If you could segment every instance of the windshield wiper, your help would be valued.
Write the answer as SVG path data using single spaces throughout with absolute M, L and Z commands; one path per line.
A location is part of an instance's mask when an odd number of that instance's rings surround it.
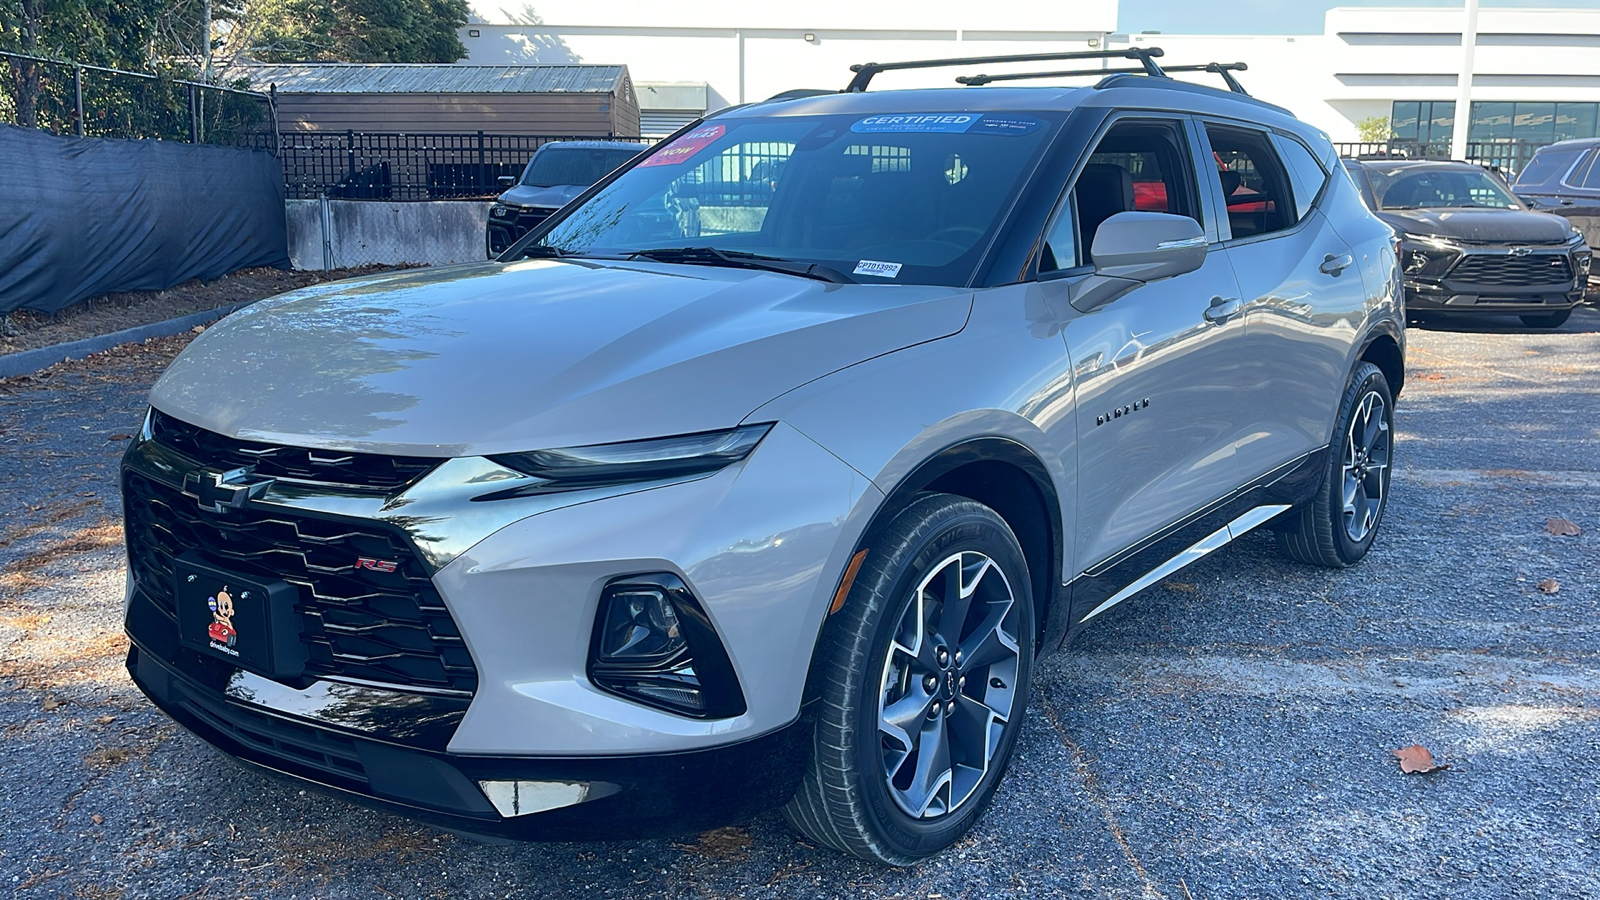
M 699 247 L 664 248 L 634 251 L 626 255 L 628 259 L 644 258 L 659 262 L 712 265 L 768 271 L 799 276 L 836 284 L 857 283 L 842 272 L 825 265 L 804 263 L 739 251 L 728 251 L 703 246 Z

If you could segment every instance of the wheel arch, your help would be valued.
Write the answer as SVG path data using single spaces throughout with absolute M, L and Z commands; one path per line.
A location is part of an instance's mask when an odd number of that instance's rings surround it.
M 1047 467 L 1031 449 L 1010 438 L 994 436 L 967 439 L 941 449 L 910 470 L 904 477 L 885 494 L 852 551 L 852 558 L 863 549 L 870 552 L 875 536 L 922 492 L 935 491 L 965 497 L 990 507 L 1008 523 L 1023 549 L 1035 602 L 1037 649 L 1043 655 L 1049 626 L 1066 618 L 1058 614 L 1066 609 L 1059 585 L 1062 562 L 1064 528 L 1059 498 Z M 813 666 L 807 678 L 806 700 L 816 697 L 814 654 Z M 836 587 L 843 590 L 845 574 Z
M 1405 365 L 1402 338 L 1396 336 L 1392 323 L 1385 323 L 1368 335 L 1356 362 L 1370 362 L 1382 371 L 1389 385 L 1392 397 L 1398 398 L 1403 386 L 1405 375 Z

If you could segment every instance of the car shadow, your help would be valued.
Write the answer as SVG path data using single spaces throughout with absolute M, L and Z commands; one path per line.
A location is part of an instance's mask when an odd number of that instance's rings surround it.
M 1516 315 L 1481 315 L 1473 316 L 1437 317 L 1411 322 L 1408 327 L 1433 331 L 1463 333 L 1550 334 L 1600 333 L 1600 309 L 1592 305 L 1584 305 L 1575 308 L 1569 320 L 1558 328 L 1531 328 L 1522 324 Z

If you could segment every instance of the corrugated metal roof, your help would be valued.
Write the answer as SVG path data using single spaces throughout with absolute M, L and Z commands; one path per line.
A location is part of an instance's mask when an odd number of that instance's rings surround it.
M 567 92 L 608 93 L 623 91 L 629 77 L 626 65 L 483 65 L 311 63 L 243 66 L 254 90 L 264 90 L 274 83 L 282 93 L 554 93 Z

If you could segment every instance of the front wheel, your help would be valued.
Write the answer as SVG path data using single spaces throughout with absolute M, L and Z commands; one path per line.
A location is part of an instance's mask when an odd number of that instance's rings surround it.
M 826 623 L 814 667 L 821 686 L 812 759 L 795 796 L 783 811 L 790 824 L 812 840 L 870 861 L 904 866 L 936 853 L 965 835 L 987 806 L 1011 758 L 1029 693 L 1035 636 L 1034 608 L 1026 562 L 1015 535 L 999 515 L 979 503 L 943 493 L 920 496 L 869 543 L 867 558 L 841 610 Z
M 1384 375 L 1375 365 L 1363 362 L 1356 367 L 1341 401 L 1335 444 L 1331 446 L 1319 486 L 1311 500 L 1284 515 L 1276 527 L 1279 547 L 1288 556 L 1304 563 L 1331 567 L 1346 567 L 1362 559 L 1372 544 L 1386 506 L 1390 482 L 1393 447 L 1393 397 Z
M 1548 329 L 1557 328 L 1566 323 L 1571 315 L 1571 309 L 1547 314 L 1530 314 L 1518 315 L 1524 326 L 1531 328 Z

